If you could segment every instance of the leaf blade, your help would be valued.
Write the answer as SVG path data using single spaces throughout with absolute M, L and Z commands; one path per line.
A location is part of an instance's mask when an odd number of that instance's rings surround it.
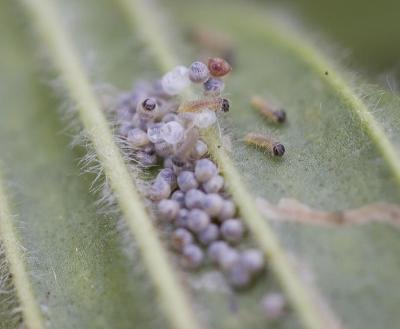
M 72 96 L 78 104 L 78 110 L 83 124 L 92 142 L 111 185 L 114 190 L 129 227 L 135 236 L 150 275 L 160 295 L 160 299 L 166 316 L 175 328 L 197 328 L 197 323 L 184 294 L 167 259 L 166 255 L 136 188 L 131 181 L 131 177 L 123 161 L 119 150 L 114 142 L 111 132 L 94 94 L 83 68 L 67 35 L 59 23 L 56 12 L 51 3 L 45 0 L 24 2 L 49 49 L 53 60 L 65 79 L 66 84 Z M 176 307 L 181 310 L 177 315 L 175 311 Z M 161 271 L 164 275 L 159 275 Z
M 117 217 L 97 215 L 95 206 L 96 198 L 89 193 L 90 177 L 81 175 L 76 160 L 81 154 L 72 152 L 68 146 L 69 140 L 63 132 L 64 126 L 60 121 L 56 109 L 60 106 L 46 85 L 50 78 L 39 76 L 37 58 L 31 54 L 36 51 L 37 43 L 23 27 L 25 17 L 21 9 L 7 1 L 0 1 L 0 39 L 1 59 L 0 96 L 3 101 L 0 113 L 0 149 L 6 184 L 13 213 L 13 224 L 20 238 L 20 243 L 24 249 L 27 270 L 37 303 L 48 328 L 80 328 L 111 327 L 118 323 L 119 328 L 131 328 L 133 323 L 146 328 L 162 328 L 165 324 L 158 314 L 153 292 L 149 287 L 148 281 L 140 271 L 141 263 L 134 257 L 125 255 L 126 245 L 121 242 L 116 225 Z M 11 308 L 0 314 L 0 327 L 9 329 L 19 327 L 20 323 L 10 322 L 9 327 L 6 320 L 19 308 Z
M 215 134 L 210 132 L 205 138 L 210 147 L 210 153 L 217 161 L 230 186 L 230 190 L 245 221 L 256 240 L 259 246 L 267 256 L 279 281 L 291 300 L 292 303 L 305 327 L 314 329 L 322 328 L 324 321 L 320 315 L 317 306 L 308 293 L 296 275 L 284 252 L 269 225 L 263 220 L 261 215 L 257 209 L 252 198 L 241 181 L 238 172 L 232 163 L 229 157 L 219 146 L 219 142 Z M 163 31 L 161 27 L 157 25 L 157 20 L 153 20 L 150 30 L 145 23 L 145 18 L 152 16 L 152 13 L 157 12 L 157 8 L 151 8 L 142 1 L 135 0 L 135 1 L 122 0 L 121 4 L 125 10 L 129 22 L 137 20 L 138 22 L 137 26 L 145 36 L 146 40 L 154 52 L 156 58 L 164 72 L 180 63 L 173 54 L 173 50 L 168 44 L 167 40 L 171 40 Z

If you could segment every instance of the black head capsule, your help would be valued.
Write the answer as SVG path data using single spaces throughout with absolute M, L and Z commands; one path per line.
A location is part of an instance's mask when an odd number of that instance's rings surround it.
M 285 152 L 285 148 L 283 144 L 277 143 L 273 145 L 272 149 L 273 153 L 275 156 L 279 156 L 279 157 L 283 156 Z
M 223 112 L 228 112 L 230 108 L 230 104 L 228 100 L 224 98 L 223 100 L 222 98 L 222 102 L 221 109 Z
M 151 112 L 155 110 L 157 106 L 157 101 L 153 98 L 147 98 L 142 102 L 142 106 L 144 110 Z
M 283 156 L 285 152 L 285 148 L 282 144 L 271 137 L 256 133 L 248 133 L 245 137 L 244 139 L 246 143 L 265 149 L 272 153 L 274 156 L 278 156 L 279 157 Z
M 280 110 L 276 110 L 274 113 L 275 118 L 276 116 L 276 121 L 280 123 L 284 123 L 286 120 L 286 112 L 282 109 Z

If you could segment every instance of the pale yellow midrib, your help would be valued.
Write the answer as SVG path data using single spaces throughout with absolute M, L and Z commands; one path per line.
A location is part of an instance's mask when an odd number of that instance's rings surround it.
M 5 254 L 9 268 L 10 273 L 13 275 L 13 283 L 18 299 L 22 313 L 24 326 L 29 329 L 44 329 L 44 323 L 38 302 L 35 298 L 26 266 L 25 258 L 21 249 L 21 244 L 17 236 L 14 218 L 11 213 L 7 196 L 2 179 L 2 174 L 0 171 L 0 240 L 4 246 Z
M 78 111 L 82 122 L 92 142 L 119 203 L 125 219 L 139 246 L 145 264 L 152 280 L 156 287 L 159 294 L 161 304 L 166 316 L 174 328 L 181 329 L 197 329 L 199 326 L 189 302 L 169 262 L 165 251 L 148 214 L 136 189 L 118 148 L 113 141 L 113 137 L 106 120 L 98 104 L 85 73 L 71 42 L 61 26 L 55 10 L 48 0 L 22 0 L 30 13 L 44 41 L 47 45 L 51 56 L 62 75 L 73 99 L 77 102 Z

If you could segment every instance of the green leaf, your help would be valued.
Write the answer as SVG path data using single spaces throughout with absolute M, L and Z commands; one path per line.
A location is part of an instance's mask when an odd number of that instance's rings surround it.
M 1 1 L 1 20 L 1 92 L 2 105 L 0 125 L 0 148 L 5 184 L 11 210 L 14 229 L 19 239 L 17 247 L 26 251 L 19 260 L 24 262 L 36 302 L 44 321 L 52 328 L 113 328 L 117 322 L 117 328 L 131 328 L 132 324 L 150 328 L 163 327 L 152 292 L 136 258 L 125 254 L 124 249 L 129 247 L 123 245 L 116 229 L 116 217 L 96 215 L 95 198 L 88 192 L 92 178 L 81 176 L 77 164 L 78 155 L 69 149 L 69 139 L 62 131 L 66 128 L 61 123 L 57 110 L 60 106 L 46 85 L 48 77 L 38 74 L 38 60 L 31 55 L 37 45 L 14 19 L 22 13 L 7 1 Z M 16 290 L 25 298 L 27 291 L 19 282 L 15 281 Z M 15 328 L 6 324 L 7 312 L 1 314 L 0 323 L 5 328 Z M 26 321 L 26 328 L 39 328 L 36 324 Z M 6 232 L 1 230 L 1 240 Z M 24 320 L 29 319 L 23 311 Z M 1 210 L 6 206 L 1 201 Z M 7 219 L 2 216 L 2 223 Z
M 260 10 L 256 14 L 253 9 L 230 5 L 217 6 L 213 3 L 208 6 L 203 3 L 198 7 L 186 6 L 180 1 L 178 7 L 183 26 L 204 24 L 209 28 L 228 33 L 236 43 L 237 67 L 233 74 L 230 89 L 233 107 L 229 129 L 232 139 L 232 157 L 254 195 L 264 197 L 275 202 L 284 197 L 292 197 L 317 208 L 328 210 L 342 210 L 380 201 L 398 203 L 400 198 L 398 177 L 399 137 L 396 128 L 399 122 L 399 99 L 369 86 L 362 88 L 362 83 L 354 82 L 305 42 Z M 391 226 L 373 223 L 358 227 L 332 228 L 312 227 L 307 225 L 276 223 L 276 231 L 289 250 L 312 269 L 317 284 L 338 317 L 348 328 L 385 328 L 400 323 L 400 318 L 395 305 L 399 303 L 398 276 L 400 265 L 397 257 L 400 245 L 397 231 Z M 254 94 L 271 95 L 287 109 L 289 124 L 279 130 L 260 123 L 260 117 L 248 106 L 249 97 Z M 282 161 L 274 161 L 263 153 L 245 146 L 241 140 L 246 132 L 255 130 L 272 130 L 287 147 L 287 153 Z M 226 13 L 221 20 L 221 12 Z
M 333 316 L 347 328 L 389 328 L 400 321 L 396 307 L 399 302 L 398 280 L 400 244 L 397 231 L 384 224 L 372 223 L 360 226 L 326 228 L 302 224 L 272 222 L 273 231 L 268 231 L 267 218 L 264 223 L 251 198 L 260 196 L 275 202 L 284 197 L 293 197 L 311 206 L 326 210 L 342 210 L 378 201 L 399 202 L 397 134 L 399 100 L 368 86 L 362 95 L 355 92 L 340 72 L 300 38 L 292 36 L 290 30 L 281 28 L 257 7 L 252 8 L 246 4 L 171 1 L 155 9 L 154 16 L 142 11 L 143 1 L 132 8 L 143 15 L 134 23 L 129 11 L 116 8 L 113 1 L 61 1 L 56 2 L 56 11 L 86 67 L 78 72 L 84 76 L 77 83 L 87 80 L 85 70 L 89 71 L 94 81 L 128 89 L 131 82 L 160 75 L 156 62 L 169 66 L 175 57 L 170 49 L 183 49 L 178 37 L 169 38 L 165 27 L 160 32 L 158 19 L 167 9 L 171 15 L 171 21 L 182 33 L 199 24 L 227 33 L 234 40 L 237 63 L 227 83 L 227 91 L 233 105 L 228 120 L 220 120 L 232 136 L 231 160 L 215 148 L 213 154 L 220 160 L 228 160 L 222 165 L 245 219 L 253 232 L 258 227 L 269 235 L 258 234 L 255 241 L 271 253 L 271 265 L 277 277 L 267 274 L 249 291 L 233 295 L 218 289 L 206 289 L 205 274 L 182 273 L 188 291 L 201 321 L 218 328 L 264 328 L 266 323 L 257 307 L 263 293 L 276 287 L 277 278 L 294 302 L 297 315 L 291 311 L 276 327 L 299 327 L 299 318 L 311 326 L 316 323 L 315 286 L 332 310 Z M 4 0 L 1 4 L 2 43 L 1 80 L 1 98 L 6 101 L 0 122 L 2 156 L 12 212 L 17 214 L 19 221 L 13 223 L 27 254 L 22 256 L 42 315 L 54 328 L 145 327 L 160 327 L 160 319 L 153 321 L 157 308 L 148 287 L 138 269 L 149 263 L 127 257 L 115 228 L 115 219 L 96 215 L 93 196 L 88 193 L 90 177 L 80 176 L 76 164 L 77 154 L 67 148 L 68 139 L 60 134 L 63 127 L 55 111 L 62 102 L 51 97 L 51 91 L 39 83 L 38 62 L 30 55 L 37 46 L 12 18 L 14 12 L 25 15 Z M 248 99 L 253 94 L 270 95 L 287 108 L 289 123 L 279 130 L 268 125 L 248 106 Z M 288 148 L 282 161 L 275 161 L 265 154 L 242 143 L 243 134 L 256 130 L 272 130 Z M 309 287 L 287 261 L 287 257 L 275 242 L 273 233 L 277 235 L 291 255 L 314 275 L 313 288 Z M 62 55 L 49 54 L 62 70 L 68 63 Z M 147 33 L 158 37 L 142 43 L 139 38 Z M 179 59 L 187 65 L 194 55 Z M 78 92 L 74 92 L 74 101 L 83 100 Z M 67 88 L 72 89 L 74 80 L 67 80 Z M 24 77 L 15 75 L 23 70 Z M 303 302 L 312 307 L 302 308 Z M 148 53 L 157 54 L 154 59 Z

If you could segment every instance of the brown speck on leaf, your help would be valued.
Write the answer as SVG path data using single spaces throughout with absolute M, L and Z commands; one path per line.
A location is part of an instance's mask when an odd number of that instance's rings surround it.
M 325 225 L 343 225 L 362 224 L 374 221 L 386 222 L 400 228 L 400 205 L 392 204 L 381 202 L 368 204 L 359 208 L 337 211 L 325 211 L 314 209 L 305 204 L 295 199 L 287 198 L 281 198 L 277 205 L 269 203 L 266 199 L 258 198 L 257 203 L 259 209 L 267 218 L 279 220 L 293 221 L 303 223 Z
M 190 32 L 190 37 L 191 41 L 198 45 L 203 51 L 205 57 L 207 53 L 207 55 L 214 54 L 225 59 L 230 65 L 235 65 L 235 48 L 231 37 L 225 33 L 219 31 L 214 28 L 206 28 L 203 26 L 195 26 Z M 206 51 L 208 52 L 204 52 L 204 48 Z

